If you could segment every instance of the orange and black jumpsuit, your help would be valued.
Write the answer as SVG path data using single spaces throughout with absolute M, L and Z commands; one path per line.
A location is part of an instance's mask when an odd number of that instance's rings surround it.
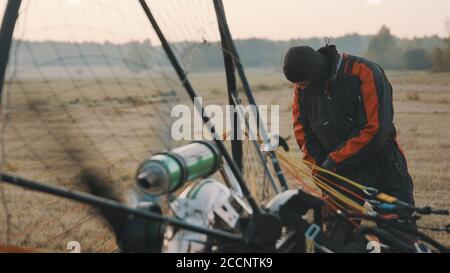
M 304 155 L 304 159 L 319 165 L 327 158 L 332 160 L 336 164 L 338 173 L 364 185 L 376 188 L 409 203 L 414 203 L 412 180 L 408 172 L 406 160 L 396 139 L 396 130 L 392 120 L 394 114 L 392 96 L 392 87 L 383 70 L 379 65 L 362 58 L 345 54 L 336 54 L 332 59 L 333 68 L 324 88 L 320 90 L 307 87 L 302 91 L 297 85 L 294 90 L 293 117 L 294 131 L 296 140 Z

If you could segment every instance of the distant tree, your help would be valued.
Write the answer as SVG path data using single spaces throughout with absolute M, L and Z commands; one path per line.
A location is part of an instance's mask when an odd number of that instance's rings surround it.
M 351 33 L 353 34 L 348 34 L 341 37 L 338 37 L 331 40 L 331 43 L 337 44 L 336 45 L 339 51 L 346 52 L 354 55 L 361 56 L 365 54 L 368 46 L 369 40 L 369 38 L 365 36 L 362 36 L 356 33 Z
M 405 64 L 405 68 L 411 70 L 427 70 L 431 68 L 431 60 L 429 55 L 426 50 L 422 49 L 411 49 L 406 51 L 403 55 L 404 62 Z
M 424 49 L 426 52 L 431 53 L 434 48 L 437 47 L 442 47 L 445 45 L 444 40 L 437 35 L 433 35 L 433 36 L 426 37 L 428 36 L 422 37 L 414 37 L 411 39 L 401 39 L 400 42 L 399 46 L 404 49 L 408 50 L 417 49 Z
M 136 41 L 133 41 L 123 45 L 125 53 L 124 59 L 122 60 L 125 64 L 125 65 L 130 71 L 134 73 L 139 73 L 151 69 L 152 65 L 151 61 L 152 61 L 153 57 L 151 55 L 151 45 L 150 40 L 146 40 L 141 43 Z
M 404 67 L 402 57 L 402 51 L 398 45 L 395 36 L 392 35 L 389 28 L 383 25 L 379 31 L 376 35 L 372 37 L 369 43 L 367 51 L 366 56 L 373 61 L 378 63 L 382 66 L 387 69 L 400 69 Z
M 447 39 L 445 39 L 445 43 L 444 47 L 441 48 L 437 47 L 433 50 L 432 55 L 432 71 L 435 72 L 449 72 L 450 70 L 450 19 L 449 17 L 446 24 L 449 35 Z
M 450 72 L 450 40 L 445 48 L 435 48 L 432 53 L 432 71 L 435 72 Z

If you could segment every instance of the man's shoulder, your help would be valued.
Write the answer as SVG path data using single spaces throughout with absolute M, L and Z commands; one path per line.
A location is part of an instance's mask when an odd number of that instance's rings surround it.
M 346 54 L 345 53 L 346 58 L 351 62 L 355 62 L 359 63 L 364 64 L 369 67 L 374 68 L 374 67 L 381 68 L 381 67 L 379 64 L 364 57 L 354 55 Z
M 383 71 L 382 67 L 379 64 L 364 57 L 354 55 L 346 54 L 344 55 L 347 61 L 344 64 L 344 72 L 348 74 L 351 74 L 352 68 L 353 68 L 355 64 L 363 65 L 373 71 L 377 73 L 382 73 Z

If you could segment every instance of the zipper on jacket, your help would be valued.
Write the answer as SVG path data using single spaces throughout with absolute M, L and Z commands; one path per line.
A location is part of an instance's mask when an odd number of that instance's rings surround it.
M 329 83 L 327 82 L 326 81 L 325 86 L 324 93 L 328 99 L 329 100 L 331 100 L 332 99 L 329 93 Z

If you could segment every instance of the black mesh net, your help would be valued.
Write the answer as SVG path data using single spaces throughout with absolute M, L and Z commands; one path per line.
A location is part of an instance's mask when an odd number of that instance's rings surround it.
M 193 106 L 175 73 L 138 1 L 120 0 L 57 0 L 35 1 L 23 1 L 14 34 L 2 97 L 1 126 L 1 170 L 28 178 L 79 190 L 87 190 L 77 179 L 82 169 L 92 167 L 102 170 L 109 177 L 107 183 L 122 195 L 134 181 L 134 173 L 139 163 L 153 153 L 178 146 L 183 142 L 174 141 L 171 136 L 171 126 L 174 120 L 171 116 L 171 109 L 178 104 Z M 79 241 L 83 252 L 108 252 L 117 250 L 113 234 L 95 209 L 59 198 L 1 184 L 0 240 L 10 245 L 47 249 L 53 251 L 66 251 L 68 241 Z M 203 99 L 203 105 L 214 104 L 223 106 L 228 103 L 219 31 L 212 1 L 194 0 L 158 0 L 147 2 L 166 37 L 196 90 Z M 251 143 L 244 141 L 244 176 L 252 192 L 262 200 L 270 193 L 266 175 Z M 0 6 L 3 15 L 4 0 Z M 244 104 L 249 104 L 241 94 Z

